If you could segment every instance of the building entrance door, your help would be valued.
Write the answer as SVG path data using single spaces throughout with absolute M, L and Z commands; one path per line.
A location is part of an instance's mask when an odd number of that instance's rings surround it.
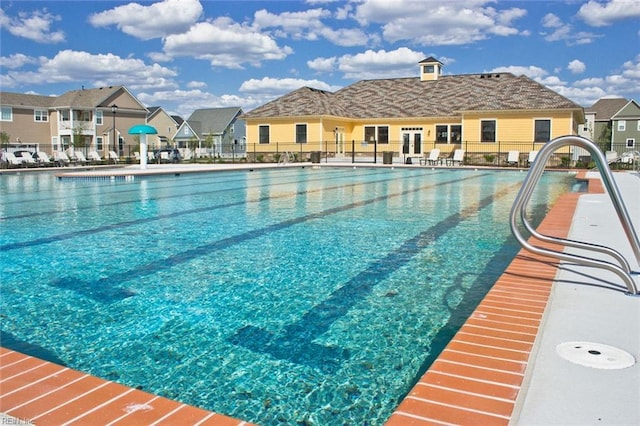
M 402 129 L 401 134 L 402 146 L 402 150 L 401 154 L 406 157 L 411 156 L 420 156 L 423 154 L 422 133 L 422 128 L 418 129 Z

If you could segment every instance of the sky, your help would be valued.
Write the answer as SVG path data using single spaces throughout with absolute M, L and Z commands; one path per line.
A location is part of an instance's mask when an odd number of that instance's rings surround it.
M 640 0 L 541 1 L 433 0 L 363 0 L 235 1 L 197 0 L 125 1 L 0 1 L 0 91 L 56 96 L 70 90 L 122 84 L 146 106 L 159 106 L 186 119 L 198 108 L 241 107 L 245 112 L 303 86 L 334 91 L 364 79 L 419 77 L 418 62 L 432 55 L 444 64 L 443 75 L 504 72 L 528 76 L 587 108 L 602 97 L 622 97 L 640 102 Z

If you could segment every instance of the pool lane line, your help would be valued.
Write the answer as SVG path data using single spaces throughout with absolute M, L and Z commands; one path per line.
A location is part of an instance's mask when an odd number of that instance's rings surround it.
M 36 202 L 41 203 L 56 201 L 65 201 L 74 197 L 69 195 L 44 198 L 31 198 L 24 200 L 19 200 L 8 202 L 3 202 L 4 206 Z M 140 191 L 140 184 L 142 180 L 127 183 L 127 188 L 131 188 L 135 184 L 135 189 L 129 189 L 109 192 L 108 195 L 124 195 L 128 194 L 137 195 Z M 98 207 L 137 202 L 136 198 L 131 200 L 120 201 L 116 203 L 101 204 L 97 206 L 89 206 L 80 208 L 83 210 Z M 81 196 L 90 196 L 95 195 L 96 185 L 91 185 L 81 188 L 89 191 L 82 191 Z M 210 191 L 203 191 L 202 194 L 207 194 L 214 193 L 218 191 L 241 190 L 245 188 L 254 188 L 249 186 L 242 186 L 240 187 L 226 188 L 222 190 Z M 155 186 L 150 189 L 154 191 L 158 190 L 171 189 L 176 188 L 175 181 L 172 185 Z M 225 181 L 216 181 L 216 184 L 223 184 L 241 182 L 247 182 L 246 177 L 242 179 L 236 179 Z M 194 194 L 176 194 L 168 196 L 156 198 L 159 199 L 186 197 Z M 66 213 L 70 210 L 54 210 L 46 212 L 40 212 L 36 214 Z M 340 175 L 346 175 L 350 170 L 340 170 L 341 173 L 333 173 L 329 176 Z M 22 215 L 17 216 L 10 216 L 0 217 L 1 220 L 25 217 Z M 114 186 L 103 186 L 99 189 L 114 189 Z M 289 177 L 299 176 L 299 174 L 295 175 L 292 173 L 283 175 Z M 190 183 L 180 179 L 181 186 Z M 309 179 L 309 181 L 314 181 L 320 179 Z M 360 176 L 367 176 L 367 174 L 360 174 Z M 380 170 L 379 172 L 370 174 L 380 174 Z M 287 181 L 293 183 L 299 181 Z M 74 212 L 81 209 L 73 209 Z M 57 192 L 61 191 L 58 188 Z
M 61 210 L 54 210 L 37 212 L 11 216 L 0 217 L 0 222 L 4 221 L 59 214 L 66 214 L 70 212 L 75 212 L 119 205 L 123 205 L 135 203 L 141 200 L 138 198 L 90 206 L 86 206 Z M 259 185 L 219 189 L 210 191 L 204 191 L 187 194 L 175 194 L 159 197 L 155 197 L 148 200 L 151 201 L 180 198 L 185 197 L 215 194 L 226 192 L 230 192 L 261 188 L 273 186 L 273 182 Z M 326 180 L 326 176 L 323 178 L 310 179 L 302 181 L 298 180 L 287 181 L 279 184 L 286 184 L 321 181 Z M 48 201 L 68 200 L 70 197 L 58 197 L 42 200 L 29 200 L 30 203 Z M 126 191 L 119 191 L 116 193 L 109 193 L 109 195 L 118 194 L 125 194 L 129 192 L 133 194 L 140 194 L 140 186 L 135 189 Z M 153 191 L 172 187 L 158 187 L 150 188 L 149 191 Z M 364 177 L 379 174 L 379 173 L 361 174 L 357 175 Z M 421 174 L 424 175 L 433 174 L 433 172 Z M 95 194 L 86 194 L 83 196 L 89 196 Z M 332 173 L 329 177 L 336 176 Z
M 184 210 L 148 218 L 143 218 L 112 224 L 105 225 L 93 228 L 44 237 L 32 240 L 20 242 L 10 243 L 0 246 L 0 251 L 7 251 L 67 240 L 81 236 L 93 235 L 97 233 L 138 225 L 161 220 L 171 219 L 185 215 L 202 213 L 250 203 L 259 203 L 273 199 L 278 199 L 340 189 L 408 179 L 415 176 L 401 176 L 395 179 L 385 179 L 341 185 L 320 188 L 312 190 L 305 190 L 274 195 L 264 196 L 254 200 L 241 200 L 224 204 L 209 206 L 188 210 Z M 268 183 L 257 188 L 270 186 Z M 433 173 L 425 173 L 422 175 L 428 175 Z
M 153 187 L 156 189 L 168 189 L 175 188 L 176 177 L 168 175 L 160 175 L 156 176 L 146 176 L 142 179 L 127 182 L 126 185 L 112 186 L 110 182 L 88 181 L 72 181 L 71 186 L 77 187 L 82 193 L 88 195 L 92 194 L 96 187 L 103 189 L 113 189 L 112 194 L 118 194 L 137 193 L 137 189 L 127 189 L 141 182 L 152 182 L 156 184 L 163 184 Z M 216 179 L 216 183 L 228 184 L 226 183 L 247 182 L 247 176 L 251 173 L 247 170 L 239 170 L 233 172 L 233 179 Z M 36 202 L 66 200 L 70 197 L 58 195 L 45 198 L 35 197 L 24 200 L 17 200 L 4 204 L 18 204 Z M 178 181 L 183 185 L 188 184 L 197 185 L 202 183 L 192 181 L 204 181 L 211 180 L 212 176 L 202 177 L 195 179 L 190 179 L 181 175 Z M 300 173 L 295 173 L 296 169 L 284 169 L 280 171 L 281 175 L 288 176 L 298 175 Z M 339 169 L 335 169 L 330 170 L 336 174 L 346 174 L 349 172 L 353 173 L 353 170 L 343 168 Z M 61 190 L 52 188 L 43 191 L 39 191 L 33 194 L 45 193 L 55 193 Z M 8 193 L 7 195 L 25 195 L 25 191 Z M 252 173 L 269 173 L 268 169 Z M 274 177 L 277 175 L 269 174 L 264 177 Z M 56 188 L 66 188 L 58 184 Z M 204 175 L 204 173 L 196 173 L 199 175 Z
M 352 307 L 370 294 L 374 287 L 393 273 L 413 260 L 416 256 L 446 233 L 479 211 L 491 205 L 496 201 L 519 189 L 522 183 L 514 183 L 447 217 L 403 242 L 400 246 L 378 259 L 370 262 L 368 266 L 330 294 L 327 298 L 309 310 L 297 321 L 283 327 L 277 335 L 253 325 L 247 325 L 237 330 L 235 334 L 226 339 L 231 343 L 246 348 L 254 352 L 270 355 L 274 358 L 308 366 L 327 374 L 333 374 L 345 359 L 349 358 L 349 350 L 335 346 L 324 346 L 313 341 L 326 332 L 334 322 L 346 315 Z
M 72 276 L 62 277 L 49 283 L 53 287 L 72 290 L 98 301 L 108 303 L 136 295 L 133 291 L 119 286 L 120 284 L 142 276 L 148 276 L 212 253 L 241 243 L 259 238 L 308 221 L 318 219 L 341 212 L 413 193 L 435 188 L 444 185 L 452 184 L 482 177 L 488 172 L 444 182 L 433 183 L 406 190 L 393 194 L 380 196 L 335 207 L 318 212 L 292 218 L 257 229 L 250 230 L 237 235 L 201 245 L 146 264 L 137 266 L 133 269 L 120 272 L 89 282 L 80 280 Z M 388 178 L 382 182 L 389 182 Z

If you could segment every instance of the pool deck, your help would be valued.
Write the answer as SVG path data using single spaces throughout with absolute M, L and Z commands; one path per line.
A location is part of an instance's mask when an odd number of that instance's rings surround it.
M 440 424 L 527 425 L 640 424 L 640 299 L 601 285 L 605 283 L 619 284 L 619 278 L 609 272 L 565 264 L 521 251 L 439 357 L 410 392 L 387 422 L 387 426 Z M 52 424 L 180 424 L 243 425 L 248 423 L 143 392 L 2 348 L 0 352 L 0 413 L 0 422 L 45 425 Z M 589 172 L 583 177 L 589 180 L 589 192 L 565 194 L 554 206 L 538 229 L 545 234 L 608 245 L 622 252 L 636 272 L 640 269 L 597 173 Z M 277 167 L 273 164 L 181 165 L 151 165 L 144 172 L 135 166 L 89 170 L 56 169 L 60 178 L 117 179 L 127 176 L 170 174 Z M 631 354 L 637 363 L 624 369 L 597 369 L 572 363 L 556 355 L 557 344 L 575 341 L 613 346 Z M 615 173 L 616 181 L 637 233 L 640 228 L 640 176 L 636 173 Z M 328 164 L 292 163 L 284 167 L 322 167 Z M 374 164 L 329 164 L 328 166 L 370 167 Z M 378 165 L 378 167 L 422 167 L 415 165 Z

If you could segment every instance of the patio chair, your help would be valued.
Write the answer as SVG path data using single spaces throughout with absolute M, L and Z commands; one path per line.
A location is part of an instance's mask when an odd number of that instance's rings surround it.
M 531 166 L 535 160 L 539 151 L 535 150 L 534 151 L 530 151 L 528 155 L 527 164 L 529 166 Z
M 15 156 L 16 155 L 11 152 L 4 152 L 4 157 L 7 161 L 10 166 L 22 167 L 23 163 L 22 157 L 19 158 Z
M 435 165 L 440 163 L 440 149 L 436 148 L 435 148 L 430 151 L 429 156 L 426 157 L 420 160 L 421 165 Z
M 32 154 L 26 151 L 22 151 L 21 156 L 22 164 L 33 167 L 37 166 L 37 161 L 33 158 Z
M 119 161 L 119 157 L 117 153 L 113 151 L 109 151 L 109 159 L 112 160 L 116 165 Z
M 606 160 L 608 164 L 611 164 L 620 161 L 620 158 L 617 152 L 615 151 L 607 151 L 605 154 Z
M 98 151 L 90 151 L 88 154 L 88 159 L 93 162 L 96 163 L 102 163 L 103 161 L 103 160 L 97 152 Z
M 68 165 L 72 162 L 71 161 L 65 152 L 61 151 L 54 151 L 54 159 L 59 165 L 64 166 Z
M 75 151 L 75 154 L 76 160 L 78 163 L 85 164 L 85 165 L 89 163 L 89 161 L 85 156 L 82 151 Z
M 41 166 L 50 166 L 54 164 L 51 160 L 47 153 L 42 151 L 38 151 L 36 155 L 37 156 L 37 160 Z
M 507 166 L 512 165 L 519 166 L 519 160 L 520 152 L 518 151 L 509 151 L 507 157 L 507 161 L 506 159 Z
M 457 162 L 460 167 L 464 162 L 465 150 L 461 149 L 455 149 L 453 157 L 447 160 L 447 165 L 451 165 L 455 166 L 456 162 Z

